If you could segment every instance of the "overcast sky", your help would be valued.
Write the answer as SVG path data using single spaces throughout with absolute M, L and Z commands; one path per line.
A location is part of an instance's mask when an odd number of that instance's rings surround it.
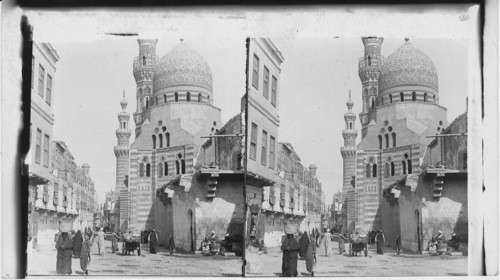
M 359 115 L 362 108 L 361 101 L 361 84 L 358 74 L 358 58 L 364 55 L 364 47 L 360 38 L 335 38 L 301 38 L 293 40 L 273 40 L 285 58 L 282 68 L 280 90 L 280 141 L 290 142 L 306 167 L 313 163 L 318 167 L 317 174 L 327 198 L 327 202 L 331 204 L 333 193 L 341 190 L 343 181 L 343 163 L 340 149 L 343 145 L 342 131 L 345 126 L 344 115 L 347 111 L 346 103 L 350 89 L 354 103 L 353 110 L 357 116 L 355 125 L 358 130 L 358 143 L 361 138 Z M 466 110 L 468 57 L 466 40 L 416 39 L 411 38 L 409 42 L 432 58 L 438 72 L 440 104 L 448 109 L 448 123 Z M 404 43 L 404 38 L 385 38 L 382 47 L 382 55 L 387 57 Z
M 90 164 L 90 172 L 98 192 L 100 204 L 104 201 L 105 193 L 114 189 L 116 177 L 116 160 L 113 149 L 117 142 L 115 131 L 118 127 L 117 115 L 121 110 L 120 103 L 124 89 L 129 104 L 127 110 L 131 115 L 131 128 L 135 127 L 132 115 L 136 108 L 135 91 L 136 86 L 132 66 L 133 58 L 140 53 L 136 39 L 126 40 L 106 40 L 87 43 L 53 43 L 60 57 L 57 68 L 54 91 L 54 139 L 65 141 L 79 166 L 86 162 Z M 230 40 L 223 43 L 219 40 L 200 40 L 182 37 L 189 46 L 200 53 L 210 65 L 213 76 L 214 105 L 222 109 L 222 118 L 223 124 L 240 111 L 240 100 L 245 92 L 245 82 L 246 44 L 244 40 Z M 163 56 L 180 42 L 180 38 L 159 39 L 157 46 L 157 55 Z M 130 144 L 134 139 L 134 133 L 132 133 Z
M 326 38 L 272 39 L 285 58 L 282 68 L 280 87 L 280 130 L 279 141 L 292 143 L 306 167 L 313 163 L 318 166 L 318 175 L 329 204 L 334 193 L 342 189 L 342 158 L 340 152 L 343 141 L 341 133 L 344 126 L 343 114 L 348 110 L 345 104 L 350 88 L 355 105 L 353 109 L 358 115 L 361 107 L 361 87 L 357 66 L 358 58 L 363 55 L 363 45 L 360 38 Z M 117 142 L 115 132 L 118 126 L 117 115 L 121 109 L 119 104 L 124 89 L 129 103 L 128 112 L 132 114 L 136 107 L 135 94 L 135 82 L 132 72 L 132 60 L 138 53 L 138 45 L 135 39 L 121 40 L 104 40 L 88 43 L 53 43 L 60 57 L 57 67 L 55 86 L 54 111 L 55 116 L 54 139 L 66 142 L 78 165 L 88 161 L 101 203 L 107 191 L 114 189 L 116 161 L 113 150 Z M 240 97 L 245 93 L 245 65 L 246 53 L 244 40 L 234 40 L 183 38 L 188 45 L 200 53 L 210 65 L 214 81 L 214 105 L 221 108 L 223 124 L 240 111 Z M 440 104 L 448 108 L 448 122 L 464 112 L 467 84 L 467 42 L 462 40 L 432 40 L 410 39 L 411 43 L 428 55 L 434 62 L 438 72 L 439 80 Z M 179 43 L 179 38 L 159 39 L 156 55 L 163 56 Z M 404 43 L 403 38 L 383 40 L 382 53 L 386 57 Z M 356 121 L 356 128 L 360 130 L 359 117 Z

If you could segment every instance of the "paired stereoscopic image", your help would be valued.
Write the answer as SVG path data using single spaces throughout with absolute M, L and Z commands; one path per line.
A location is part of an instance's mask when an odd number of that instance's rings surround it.
M 367 37 L 295 38 L 285 36 L 281 38 L 250 38 L 243 40 L 180 38 L 125 38 L 76 43 L 32 42 L 30 150 L 26 160 L 30 171 L 28 225 L 28 277 L 65 275 L 100 276 L 128 275 L 136 276 L 277 277 L 306 276 L 467 276 L 468 221 L 467 176 L 467 42 L 459 40 Z

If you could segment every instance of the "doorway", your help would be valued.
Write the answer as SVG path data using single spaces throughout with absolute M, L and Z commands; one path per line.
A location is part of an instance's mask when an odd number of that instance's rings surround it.
M 193 217 L 193 213 L 191 209 L 189 210 L 188 211 L 188 219 L 190 227 L 189 234 L 189 243 L 190 252 L 195 252 L 194 237 L 194 228 Z
M 414 216 L 414 220 L 416 223 L 416 232 L 417 236 L 416 236 L 418 252 L 422 252 L 421 247 L 421 234 L 420 219 L 420 215 L 418 209 L 415 209 Z

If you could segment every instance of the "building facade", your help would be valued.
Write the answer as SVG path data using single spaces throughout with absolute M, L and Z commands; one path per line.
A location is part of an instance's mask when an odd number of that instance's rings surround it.
M 115 148 L 115 154 L 117 158 L 115 190 L 120 193 L 119 206 L 119 228 L 123 230 L 129 227 L 145 229 L 154 227 L 154 213 L 153 208 L 156 198 L 156 189 L 182 174 L 193 174 L 198 150 L 205 140 L 200 138 L 214 133 L 220 126 L 220 109 L 213 106 L 212 75 L 209 65 L 203 57 L 182 41 L 172 50 L 162 57 L 156 56 L 156 45 L 158 40 L 145 40 L 139 39 L 139 56 L 135 57 L 133 63 L 133 72 L 136 82 L 136 93 L 137 107 L 133 116 L 135 124 L 135 139 L 129 146 L 128 142 L 131 134 L 129 127 L 129 116 L 126 111 L 127 101 L 121 100 L 122 112 L 118 114 L 119 126 L 117 132 L 118 144 Z
M 362 40 L 365 51 L 364 56 L 359 59 L 359 75 L 362 85 L 362 110 L 359 115 L 361 124 L 361 140 L 356 146 L 355 114 L 351 111 L 355 103 L 349 98 L 347 103 L 348 111 L 345 115 L 346 126 L 343 131 L 344 145 L 340 150 L 344 160 L 344 171 L 343 192 L 345 196 L 343 208 L 343 231 L 359 229 L 369 232 L 381 228 L 387 232 L 386 237 L 390 242 L 394 241 L 397 235 L 401 235 L 403 240 L 422 235 L 422 226 L 414 232 L 402 232 L 403 226 L 402 219 L 397 218 L 404 208 L 394 209 L 394 203 L 388 208 L 383 194 L 389 186 L 400 184 L 404 178 L 417 178 L 425 172 L 422 163 L 433 151 L 431 137 L 442 133 L 448 125 L 445 107 L 439 105 L 438 75 L 432 60 L 407 40 L 406 42 L 386 58 L 381 55 L 382 38 L 365 36 Z M 422 251 L 422 246 L 410 246 L 408 241 L 407 248 L 416 251 Z

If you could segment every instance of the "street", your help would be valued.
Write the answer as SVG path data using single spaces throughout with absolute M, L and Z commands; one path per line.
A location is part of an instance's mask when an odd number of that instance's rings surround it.
M 159 248 L 158 254 L 149 254 L 149 244 L 142 244 L 141 256 L 138 256 L 136 251 L 131 255 L 122 256 L 121 251 L 115 254 L 111 254 L 111 241 L 105 241 L 105 254 L 101 255 L 97 255 L 97 246 L 95 243 L 92 249 L 91 262 L 89 270 L 89 276 L 100 276 L 123 275 L 131 276 L 136 275 L 169 276 L 212 276 L 241 277 L 242 273 L 242 262 L 241 257 L 231 256 L 204 256 L 200 254 L 182 254 L 176 253 L 171 256 L 165 248 Z M 49 276 L 56 275 L 56 258 L 57 252 L 54 246 L 44 246 L 44 247 L 34 251 L 32 263 L 28 264 L 28 274 L 30 278 L 41 276 Z M 73 259 L 72 266 L 73 276 L 84 276 L 83 272 L 80 268 L 80 264 L 79 259 Z M 121 241 L 118 246 L 121 248 Z
M 375 245 L 369 245 L 369 252 L 366 258 L 363 253 L 356 256 L 350 256 L 346 252 L 341 257 L 338 253 L 338 247 L 337 242 L 332 242 L 330 257 L 325 256 L 324 248 L 317 248 L 317 262 L 315 270 L 315 276 L 347 276 L 351 277 L 358 276 L 382 277 L 392 276 L 467 276 L 467 257 L 463 256 L 434 256 L 426 254 L 405 254 L 397 255 L 393 249 L 389 248 L 385 249 L 384 255 L 377 255 Z M 267 254 L 260 255 L 264 265 L 264 275 L 246 275 L 249 276 L 281 276 L 282 252 L 277 248 L 270 248 Z M 298 276 L 309 276 L 304 260 L 298 260 Z

